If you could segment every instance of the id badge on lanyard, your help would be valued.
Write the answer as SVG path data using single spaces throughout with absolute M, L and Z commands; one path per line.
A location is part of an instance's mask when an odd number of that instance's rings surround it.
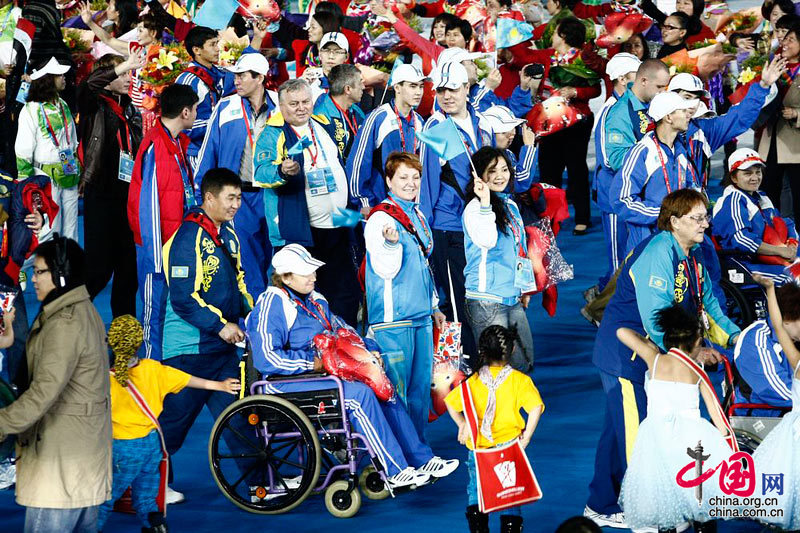
M 324 167 L 308 171 L 306 174 L 311 196 L 315 197 L 336 192 L 338 191 L 333 173 L 329 167 Z
M 78 170 L 77 163 L 73 149 L 68 147 L 59 150 L 59 158 L 63 171 L 64 175 L 75 175 L 79 173 Z
M 521 290 L 524 293 L 537 291 L 537 288 L 531 260 L 525 257 L 518 257 L 516 259 L 515 266 L 514 287 Z
M 119 159 L 118 175 L 118 179 L 127 183 L 131 183 L 134 166 L 134 159 L 129 152 L 121 151 Z
M 20 85 L 16 98 L 16 101 L 21 104 L 26 104 L 30 87 L 30 83 L 23 81 Z

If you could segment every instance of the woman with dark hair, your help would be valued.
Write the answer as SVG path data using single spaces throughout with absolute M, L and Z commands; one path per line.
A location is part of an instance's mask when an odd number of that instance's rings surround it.
M 636 33 L 629 38 L 626 42 L 622 43 L 620 51 L 633 54 L 643 62 L 651 57 L 648 43 L 643 34 L 639 33 Z
M 25 531 L 96 531 L 98 507 L 111 496 L 112 454 L 108 352 L 103 322 L 90 300 L 85 285 L 85 257 L 79 245 L 73 240 L 58 236 L 36 247 L 32 282 L 42 307 L 34 321 L 26 344 L 28 375 L 27 389 L 15 402 L 0 410 L 0 442 L 8 435 L 17 435 L 17 457 L 16 502 L 26 507 Z
M 436 16 L 432 22 L 429 40 L 441 46 L 445 47 L 446 26 L 454 20 L 458 19 L 455 15 L 445 12 Z
M 660 59 L 687 48 L 688 29 L 690 22 L 690 17 L 682 12 L 676 11 L 664 20 L 660 25 L 663 44 L 656 57 Z
M 701 21 L 701 16 L 705 8 L 705 4 L 704 0 L 677 0 L 675 8 L 676 12 L 680 12 L 686 15 L 689 19 L 684 26 L 687 31 L 686 40 L 688 45 L 708 39 L 714 39 L 715 35 L 713 31 Z M 642 0 L 641 7 L 645 14 L 652 18 L 661 26 L 669 16 L 660 10 L 652 0 Z
M 65 75 L 71 67 L 60 63 L 54 57 L 31 73 L 32 80 L 27 102 L 19 114 L 17 135 L 15 145 L 18 179 L 23 180 L 36 175 L 50 176 L 52 200 L 59 206 L 58 214 L 50 223 L 53 230 L 74 240 L 78 238 L 78 185 L 80 170 L 77 158 L 78 139 L 73 115 L 65 101 L 59 95 L 67 85 Z
M 492 147 L 483 147 L 471 157 L 478 178 L 471 179 L 466 188 L 466 205 L 462 217 L 466 263 L 464 270 L 465 279 L 467 319 L 476 339 L 480 337 L 484 329 L 493 324 L 517 328 L 521 341 L 511 357 L 511 366 L 526 373 L 533 369 L 533 341 L 525 310 L 531 296 L 524 293 L 536 290 L 531 262 L 527 257 L 527 246 L 525 229 L 519 209 L 513 199 L 513 166 L 505 151 Z
M 292 42 L 292 46 L 296 63 L 296 74 L 299 79 L 308 67 L 321 69 L 322 64 L 320 56 L 319 44 L 323 36 L 327 33 L 331 33 L 340 32 L 341 19 L 332 13 L 326 12 L 314 13 L 309 19 L 308 26 L 308 40 L 296 40 Z
M 111 33 L 114 37 L 119 37 L 124 35 L 134 29 L 138 21 L 139 14 L 138 7 L 135 0 L 110 0 L 106 9 L 106 19 L 114 23 L 113 29 Z

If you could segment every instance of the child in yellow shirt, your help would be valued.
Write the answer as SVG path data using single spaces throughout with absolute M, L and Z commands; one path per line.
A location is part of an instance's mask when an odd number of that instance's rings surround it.
M 458 441 L 473 450 L 468 424 L 463 413 L 464 409 L 460 387 L 466 386 L 470 387 L 480 430 L 477 441 L 477 448 L 490 448 L 503 445 L 518 438 L 523 449 L 530 442 L 544 408 L 539 392 L 529 376 L 511 368 L 508 364 L 517 338 L 515 330 L 492 324 L 480 334 L 478 350 L 480 359 L 480 369 L 447 395 L 445 400 L 449 414 L 458 425 Z M 468 501 L 466 512 L 470 532 L 488 532 L 488 514 L 479 512 L 476 469 L 473 455 L 469 453 L 467 463 L 470 479 L 467 489 Z M 522 532 L 522 519 L 520 507 L 502 510 L 500 518 L 502 532 Z M 528 415 L 527 423 L 519 412 L 523 408 Z
M 142 532 L 167 532 L 164 517 L 157 507 L 156 500 L 159 491 L 162 450 L 158 428 L 137 404 L 128 388 L 131 383 L 144 400 L 156 419 L 163 409 L 163 401 L 167 394 L 179 392 L 186 387 L 227 392 L 235 395 L 241 387 L 238 379 L 230 378 L 223 381 L 211 381 L 192 376 L 182 371 L 149 359 L 138 359 L 135 355 L 142 342 L 142 326 L 132 315 L 123 315 L 113 320 L 108 333 L 108 343 L 114 354 L 115 360 L 111 377 L 111 408 L 113 439 L 113 472 L 112 497 L 99 508 L 98 529 L 102 530 L 113 503 L 131 486 L 133 506 L 143 526 Z

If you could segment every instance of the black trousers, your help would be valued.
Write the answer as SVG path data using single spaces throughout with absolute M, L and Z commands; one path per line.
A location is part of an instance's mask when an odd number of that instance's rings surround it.
M 353 328 L 357 328 L 357 319 L 358 309 L 361 298 L 361 291 L 358 282 L 355 261 L 354 242 L 351 228 L 336 228 L 324 229 L 311 227 L 311 231 L 314 244 L 313 249 L 309 252 L 317 259 L 326 263 L 317 270 L 316 290 L 322 294 L 328 301 L 331 311 L 339 316 Z
M 547 136 L 542 137 L 539 142 L 539 168 L 542 182 L 561 188 L 565 167 L 568 173 L 567 199 L 573 205 L 575 212 L 575 223 L 588 225 L 590 221 L 589 171 L 587 164 L 587 158 L 588 146 L 591 135 L 594 116 L 590 115 L 577 124 Z
M 800 213 L 800 164 L 778 164 L 776 139 L 773 135 L 768 155 L 761 188 L 768 196 L 778 211 L 781 211 L 781 194 L 784 176 L 788 173 L 793 205 L 793 217 L 796 222 Z
M 433 229 L 434 246 L 432 256 L 432 267 L 437 288 L 443 288 L 446 296 L 439 304 L 440 311 L 444 313 L 449 321 L 454 321 L 453 304 L 457 311 L 459 320 L 462 324 L 462 340 L 463 354 L 471 356 L 467 361 L 472 368 L 477 370 L 477 347 L 472 331 L 467 322 L 465 294 L 465 279 L 464 270 L 466 263 L 464 244 L 464 232 L 440 230 Z M 453 295 L 449 292 L 448 263 L 453 286 Z
M 114 317 L 129 314 L 136 316 L 136 298 L 138 285 L 136 266 L 136 255 L 133 237 L 127 218 L 127 197 L 128 185 L 115 178 L 106 190 L 87 185 L 84 191 L 84 243 L 87 262 L 86 285 L 92 300 L 104 289 L 113 276 L 111 299 L 111 310 Z

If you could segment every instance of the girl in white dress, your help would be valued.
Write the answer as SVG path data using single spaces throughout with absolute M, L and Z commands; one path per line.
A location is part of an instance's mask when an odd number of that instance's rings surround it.
M 709 523 L 708 500 L 720 493 L 717 475 L 713 476 L 703 484 L 702 501 L 698 502 L 694 488 L 681 488 L 676 481 L 677 472 L 694 460 L 686 453 L 702 442 L 703 454 L 710 457 L 704 462 L 703 471 L 709 470 L 728 458 L 732 451 L 724 437 L 731 432 L 715 393 L 707 384 L 701 367 L 692 365 L 701 345 L 702 333 L 699 318 L 675 304 L 658 312 L 657 326 L 664 332 L 664 344 L 669 350 L 667 354 L 661 354 L 657 346 L 631 329 L 621 328 L 617 330 L 618 339 L 646 361 L 649 371 L 645 387 L 648 399 L 647 416 L 640 426 L 622 485 L 620 501 L 629 528 L 655 527 L 662 531 L 671 531 L 688 521 L 692 521 L 696 532 L 715 531 L 715 524 Z M 698 400 L 701 393 L 714 424 L 701 417 Z M 684 477 L 689 480 L 696 478 L 693 467 Z

